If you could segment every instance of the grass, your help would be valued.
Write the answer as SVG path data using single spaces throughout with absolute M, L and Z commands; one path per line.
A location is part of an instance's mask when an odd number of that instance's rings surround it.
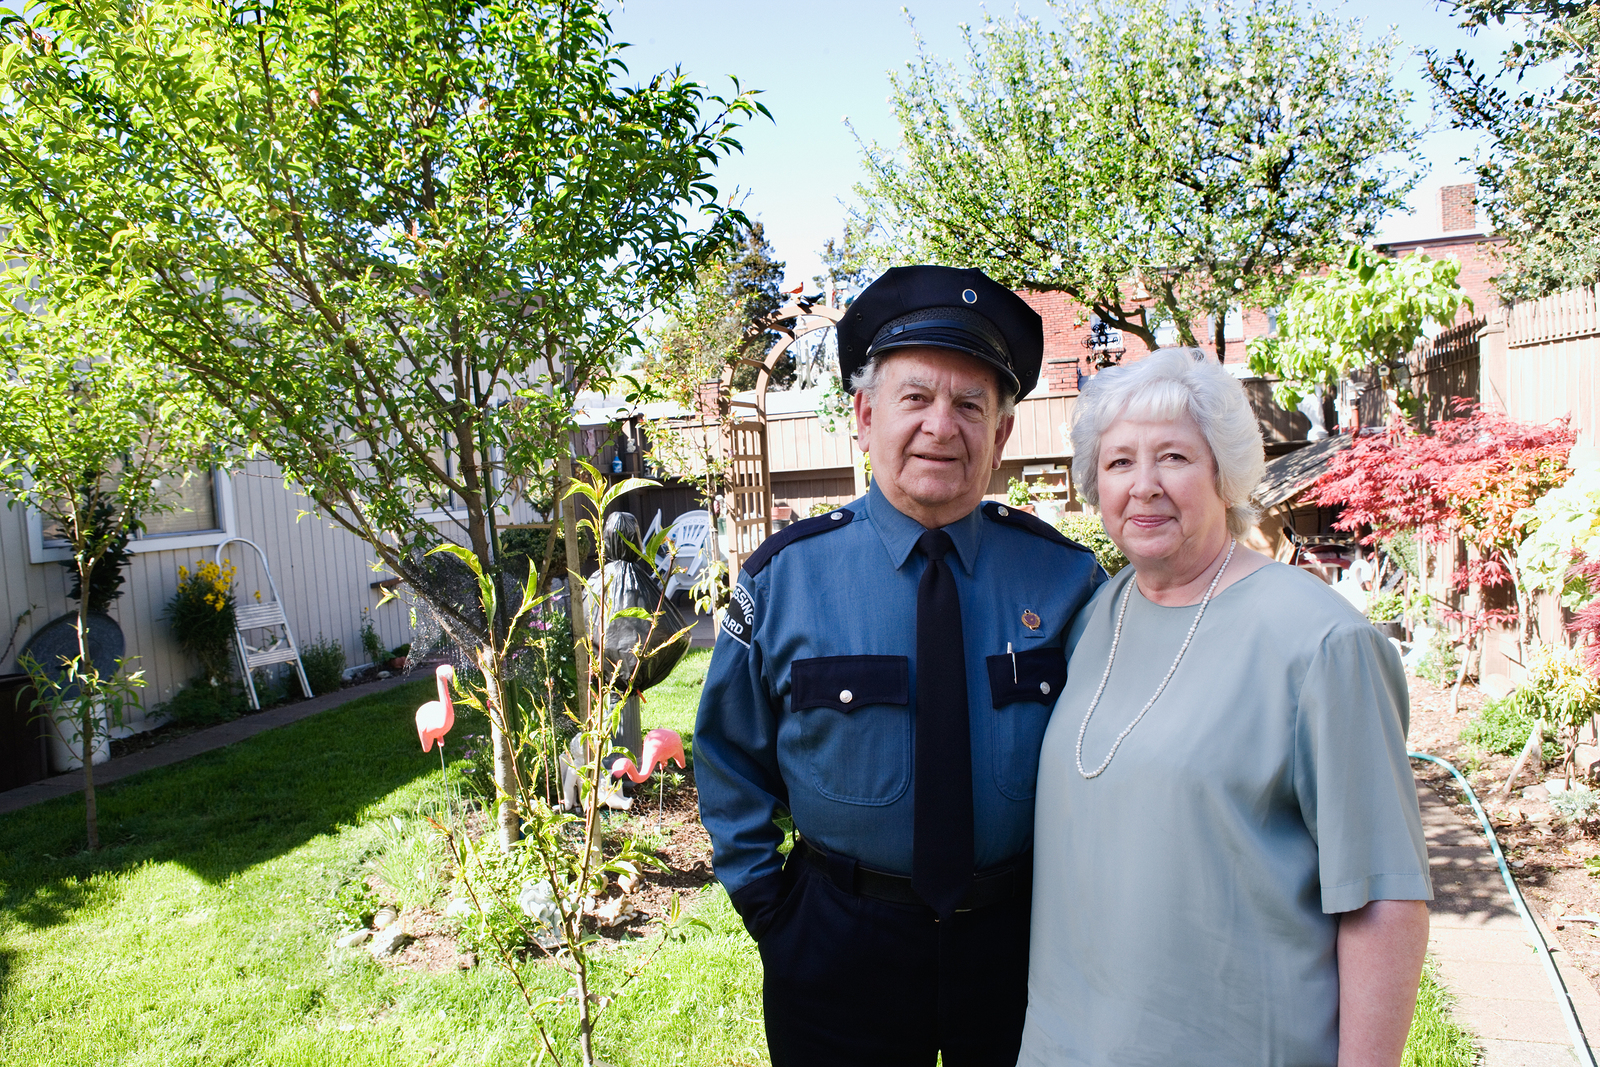
M 407 819 L 438 794 L 437 762 L 418 748 L 411 713 L 433 688 L 427 681 L 367 698 L 228 748 L 108 786 L 100 792 L 102 834 L 108 846 L 92 855 L 82 851 L 81 799 L 63 798 L 0 819 L 0 1062 L 9 1065 L 291 1065 L 492 1064 L 533 1062 L 538 1043 L 511 984 L 492 963 L 464 973 L 429 975 L 383 968 L 363 952 L 331 948 L 341 923 L 333 898 L 386 845 L 393 815 Z M 695 913 L 713 928 L 667 948 L 600 1022 L 600 1056 L 616 1065 L 764 1063 L 757 955 L 722 892 L 704 892 Z M 539 991 L 555 996 L 568 986 L 564 972 L 540 967 Z M 628 946 L 601 955 L 601 986 L 616 974 Z
M 1478 1062 L 1478 1052 L 1469 1035 L 1449 1018 L 1450 995 L 1438 982 L 1434 966 L 1431 959 L 1425 968 L 1419 989 L 1417 1004 L 1401 1067 L 1471 1067 Z
M 330 943 L 343 926 L 336 896 L 374 860 L 414 866 L 415 856 L 388 855 L 399 835 L 391 817 L 410 822 L 438 796 L 437 762 L 418 748 L 410 713 L 433 689 L 422 682 L 358 701 L 237 745 L 107 786 L 100 791 L 103 850 L 83 853 L 81 800 L 69 796 L 0 819 L 0 1062 L 12 1067 L 243 1065 L 496 1065 L 534 1062 L 538 1043 L 510 981 L 490 962 L 468 972 L 433 975 L 384 968 L 360 950 L 336 950 Z M 761 1023 L 759 959 L 723 892 L 715 887 L 700 894 L 693 912 L 712 928 L 668 946 L 600 1018 L 598 1055 L 614 1065 L 734 1065 L 767 1063 Z M 1451 1067 L 1472 1063 L 1471 1045 L 1448 1020 L 1443 991 L 1425 976 L 1406 1064 Z M 669 726 L 689 738 L 710 653 L 695 650 L 642 708 L 646 727 Z M 630 945 L 600 954 L 600 985 L 609 986 L 628 956 L 648 946 Z M 548 965 L 538 969 L 538 992 L 555 996 L 568 986 L 564 973 Z M 573 1044 L 571 1030 L 561 1030 L 564 1062 Z

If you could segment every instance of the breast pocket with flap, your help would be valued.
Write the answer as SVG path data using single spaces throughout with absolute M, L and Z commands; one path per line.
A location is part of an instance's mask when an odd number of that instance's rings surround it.
M 1026 800 L 1034 798 L 1042 736 L 1067 677 L 1067 664 L 1062 647 L 1049 647 L 990 656 L 986 660 L 993 710 L 991 721 L 996 785 L 1002 794 L 1013 799 Z
M 909 784 L 911 768 L 911 710 L 909 706 L 909 659 L 902 656 L 836 656 L 795 660 L 790 667 L 790 712 L 800 717 L 800 732 L 789 752 L 809 768 L 817 791 L 832 800 L 863 805 L 887 805 L 901 798 Z

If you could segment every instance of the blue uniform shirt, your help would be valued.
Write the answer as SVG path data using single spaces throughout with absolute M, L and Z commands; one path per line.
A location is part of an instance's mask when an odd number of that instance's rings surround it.
M 807 839 L 879 870 L 909 875 L 912 867 L 917 591 L 927 560 L 913 549 L 925 528 L 895 509 L 874 485 L 867 495 L 830 514 L 775 535 L 742 570 L 707 675 L 695 731 L 696 778 L 702 819 L 713 841 L 715 873 L 731 894 L 782 869 L 781 832 L 772 820 L 786 810 Z M 989 501 L 948 527 L 960 563 L 951 560 L 961 602 L 970 714 L 976 865 L 979 870 L 1012 860 L 1031 845 L 1039 746 L 1066 672 L 1062 641 L 1073 616 L 1105 578 L 1092 553 L 1028 515 Z

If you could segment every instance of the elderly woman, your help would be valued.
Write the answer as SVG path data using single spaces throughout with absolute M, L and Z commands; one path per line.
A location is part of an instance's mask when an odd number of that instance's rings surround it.
M 1069 677 L 1044 738 L 1038 785 L 1029 1004 L 1019 1064 L 1398 1065 L 1412 1014 L 1426 942 L 1431 886 L 1413 779 L 1406 753 L 1407 689 L 1399 657 L 1369 622 L 1319 580 L 1238 544 L 1255 517 L 1247 499 L 1264 471 L 1261 436 L 1240 384 L 1196 350 L 1170 349 L 1094 377 L 1078 399 L 1073 429 L 1073 473 L 1086 500 L 1100 507 L 1107 532 L 1131 562 L 1081 610 L 1068 637 Z

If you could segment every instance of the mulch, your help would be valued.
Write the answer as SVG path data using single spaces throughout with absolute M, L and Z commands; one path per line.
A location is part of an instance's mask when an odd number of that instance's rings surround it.
M 1566 821 L 1548 804 L 1548 794 L 1541 784 L 1553 773 L 1525 767 L 1507 798 L 1500 793 L 1516 758 L 1489 754 L 1459 741 L 1459 734 L 1477 714 L 1485 699 L 1480 690 L 1464 687 L 1459 715 L 1450 715 L 1450 690 L 1411 676 L 1412 715 L 1409 742 L 1412 749 L 1448 760 L 1466 775 L 1489 817 L 1516 881 L 1530 907 L 1538 911 L 1577 967 L 1600 989 L 1600 924 L 1564 920 L 1565 916 L 1600 915 L 1600 880 L 1583 861 L 1600 855 L 1600 820 Z M 1435 790 L 1476 832 L 1481 832 L 1480 823 L 1450 773 L 1436 764 L 1413 761 L 1416 778 Z

